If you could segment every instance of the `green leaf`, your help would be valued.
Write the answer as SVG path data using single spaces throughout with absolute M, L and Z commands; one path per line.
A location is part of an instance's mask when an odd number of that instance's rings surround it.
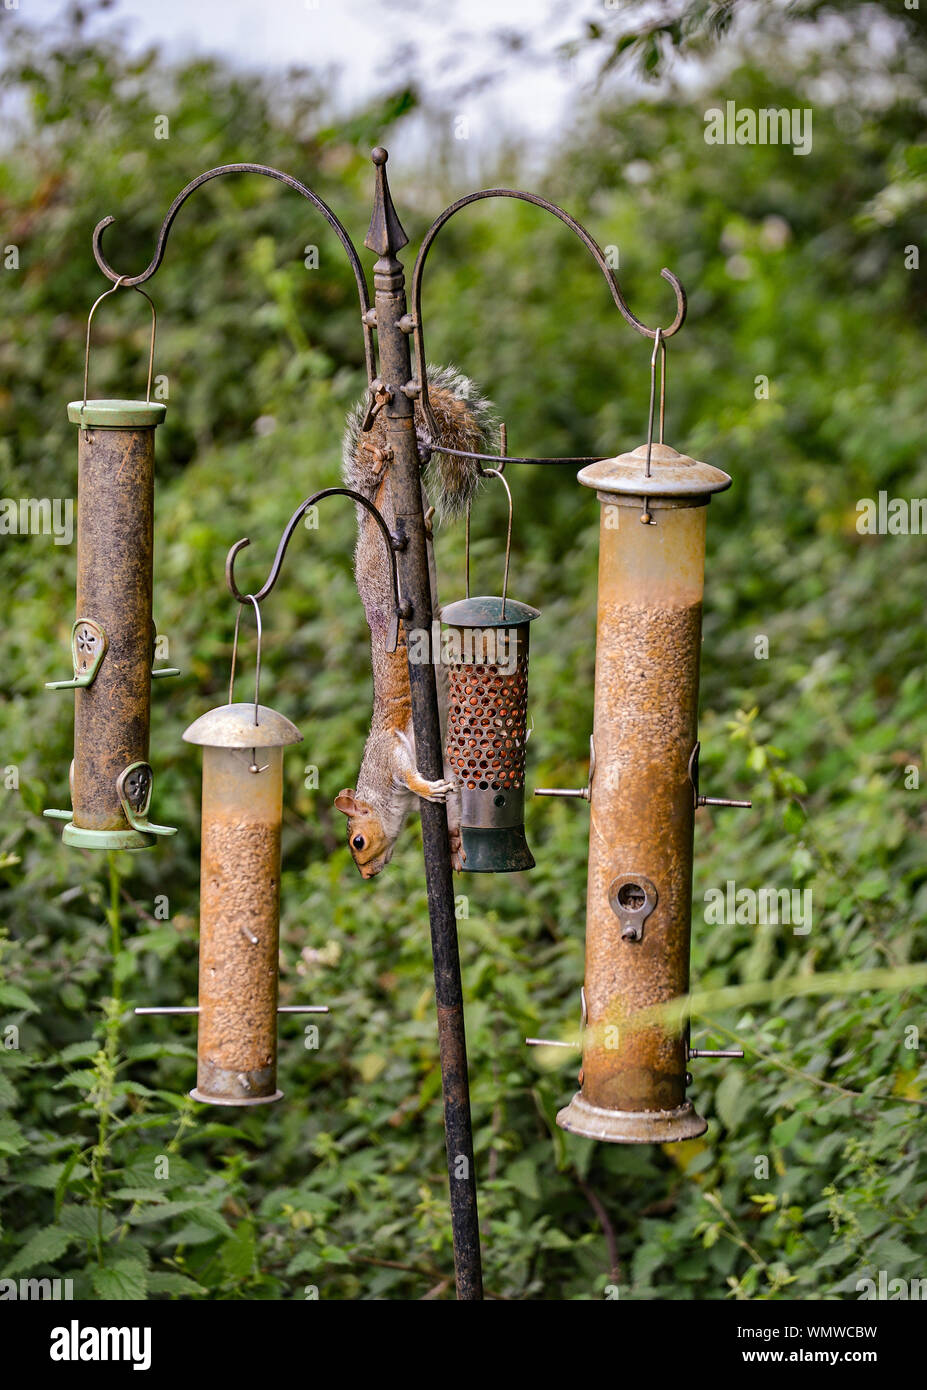
M 667 1257 L 668 1251 L 661 1247 L 652 1243 L 645 1243 L 636 1250 L 632 1260 L 632 1277 L 635 1285 L 648 1286 L 652 1274 L 663 1265 Z
M 96 1241 L 98 1231 L 98 1211 L 89 1205 L 68 1204 L 62 1207 L 58 1221 L 62 1229 L 77 1237 L 89 1241 Z M 117 1229 L 117 1222 L 112 1213 L 104 1209 L 99 1215 L 99 1225 L 104 1241 Z
M 73 1062 L 92 1058 L 99 1054 L 102 1045 L 96 1040 L 88 1039 L 71 1044 L 64 1048 L 59 1054 L 59 1059 L 62 1063 L 69 1064 Z
M 12 1008 L 33 1011 L 38 1011 L 38 1006 L 31 997 L 21 988 L 12 984 L 0 984 L 0 1005 L 4 1005 Z
M 505 1164 L 502 1170 L 501 1175 L 521 1192 L 528 1197 L 534 1200 L 540 1200 L 542 1195 L 536 1163 L 526 1157 L 521 1157 L 511 1163 Z
M 31 1272 L 40 1266 L 52 1263 L 67 1251 L 73 1240 L 73 1235 L 57 1226 L 49 1226 L 37 1231 L 17 1253 L 4 1271 L 4 1278 L 20 1272 Z
M 800 1129 L 803 1117 L 800 1112 L 796 1112 L 774 1126 L 772 1132 L 772 1139 L 775 1144 L 781 1147 L 785 1147 L 793 1141 Z
M 130 1212 L 125 1218 L 131 1225 L 144 1225 L 167 1219 L 196 1210 L 200 1204 L 197 1199 L 191 1200 L 166 1201 L 158 1204 L 154 1203 L 138 1211 Z
M 11 1116 L 0 1116 L 0 1154 L 5 1153 L 14 1155 L 22 1151 L 26 1146 L 26 1139 L 19 1125 Z
M 192 1296 L 208 1294 L 208 1290 L 191 1278 L 176 1272 L 167 1271 L 150 1273 L 148 1277 L 148 1294 L 167 1293 Z
M 122 1259 L 112 1265 L 97 1269 L 93 1272 L 92 1279 L 93 1288 L 100 1298 L 107 1301 L 140 1301 L 146 1298 L 148 1286 L 148 1272 L 140 1261 L 133 1259 Z
M 79 1150 L 75 1150 L 65 1162 L 40 1165 L 24 1174 L 20 1180 L 24 1185 L 56 1191 L 66 1173 L 70 1177 L 76 1173 L 79 1178 L 87 1175 L 88 1168 L 78 1165 Z
M 256 1243 L 254 1226 L 250 1222 L 242 1221 L 236 1227 L 232 1235 L 221 1245 L 219 1253 L 221 1262 L 227 1274 L 236 1278 L 245 1278 L 253 1272 L 256 1261 Z
M 750 1109 L 750 1095 L 745 1086 L 745 1080 L 743 1072 L 735 1066 L 730 1066 L 721 1080 L 715 1092 L 715 1102 L 718 1113 L 725 1127 L 732 1132 L 737 1130 L 741 1120 Z

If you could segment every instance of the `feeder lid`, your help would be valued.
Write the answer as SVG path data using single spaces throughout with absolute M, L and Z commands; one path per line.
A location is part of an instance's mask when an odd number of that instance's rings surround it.
M 654 443 L 651 448 L 651 473 L 646 477 L 647 445 L 643 445 L 633 451 L 585 466 L 577 475 L 582 484 L 603 493 L 641 497 L 689 498 L 706 497 L 730 487 L 732 479 L 722 470 L 679 453 L 669 445 Z
M 302 741 L 302 735 L 293 723 L 279 712 L 260 704 L 257 708 L 259 722 L 255 725 L 255 706 L 253 702 L 229 704 L 212 709 L 195 720 L 183 733 L 183 739 L 189 743 L 218 748 L 249 748 L 282 746 Z
M 441 608 L 439 615 L 442 622 L 455 627 L 490 628 L 503 628 L 526 624 L 541 615 L 539 610 L 507 597 L 505 597 L 503 614 L 503 598 L 495 596 L 480 596 L 463 599 Z
M 166 412 L 166 406 L 160 402 L 118 399 L 101 399 L 101 400 L 75 401 L 68 404 L 68 420 L 84 427 L 111 428 L 153 427 L 163 422 Z

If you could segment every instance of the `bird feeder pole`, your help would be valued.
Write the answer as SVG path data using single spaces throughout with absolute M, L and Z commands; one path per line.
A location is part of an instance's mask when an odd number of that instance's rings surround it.
M 414 404 L 421 385 L 413 381 L 404 270 L 396 255 L 408 241 L 393 206 L 386 174 L 387 152 L 378 146 L 372 156 L 376 171 L 375 202 L 365 245 L 380 257 L 374 265 L 375 306 L 370 318 L 376 324 L 379 354 L 379 376 L 371 388 L 383 408 L 390 454 L 390 484 L 397 536 L 402 546 L 397 558 L 401 592 L 411 610 L 405 627 L 431 636 L 433 618 L 421 481 L 422 466 L 414 424 Z M 446 805 L 422 800 L 420 807 L 431 934 L 457 1290 L 459 1300 L 482 1299 L 482 1276 L 462 988 Z M 413 726 L 418 769 L 429 780 L 443 777 L 443 752 L 434 664 L 409 660 Z

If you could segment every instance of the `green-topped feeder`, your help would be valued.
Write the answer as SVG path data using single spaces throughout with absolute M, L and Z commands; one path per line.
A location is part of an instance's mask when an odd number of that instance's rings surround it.
M 148 819 L 154 777 L 148 760 L 151 678 L 179 674 L 175 669 L 152 670 L 156 637 L 152 614 L 152 581 L 155 430 L 165 417 L 166 406 L 150 399 L 154 332 L 153 328 L 147 399 L 89 399 L 85 398 L 68 404 L 68 419 L 79 428 L 76 616 L 71 631 L 72 678 L 48 682 L 48 689 L 75 691 L 74 757 L 70 774 L 72 810 L 46 810 L 45 816 L 65 821 L 62 839 L 71 846 L 105 850 L 146 848 L 176 831 Z

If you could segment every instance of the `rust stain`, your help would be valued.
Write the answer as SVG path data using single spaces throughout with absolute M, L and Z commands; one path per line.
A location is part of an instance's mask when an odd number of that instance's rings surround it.
M 134 441 L 134 434 L 128 444 L 122 458 L 116 475 L 117 479 L 121 476 L 124 465 L 128 460 L 132 452 Z

